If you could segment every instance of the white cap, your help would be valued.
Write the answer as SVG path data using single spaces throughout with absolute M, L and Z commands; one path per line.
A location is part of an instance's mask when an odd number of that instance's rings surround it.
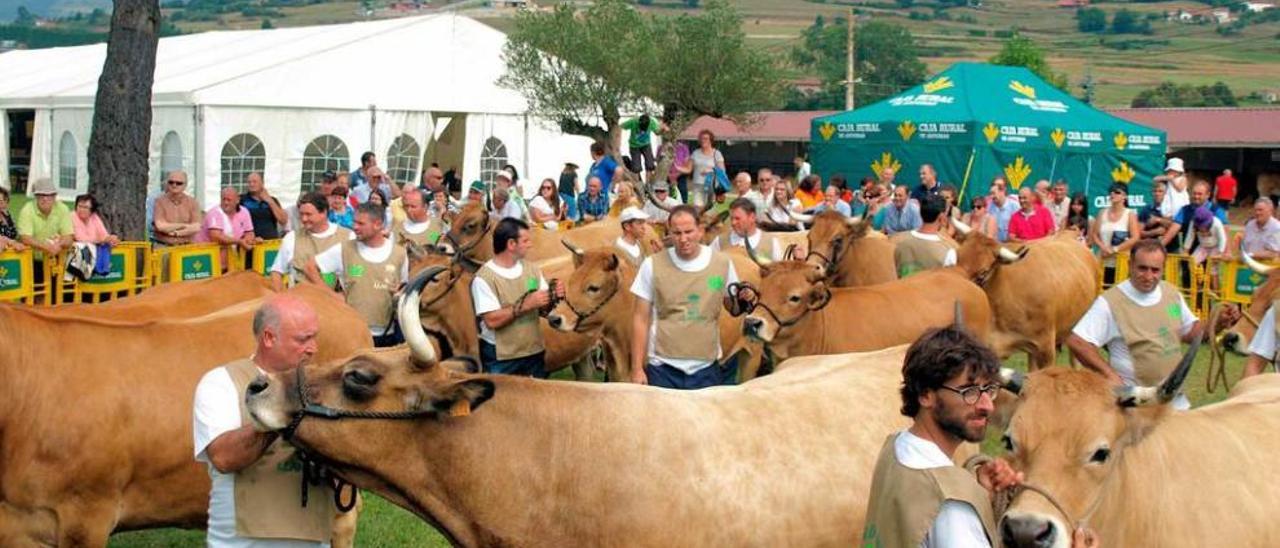
M 634 220 L 647 220 L 651 218 L 646 212 L 634 206 L 624 208 L 620 215 L 620 223 L 625 223 Z
M 1185 173 L 1184 167 L 1183 160 L 1179 158 L 1170 158 L 1167 162 L 1165 169 L 1165 171 L 1175 171 L 1181 173 Z
M 514 181 L 514 173 L 509 169 L 505 169 L 498 172 L 495 176 L 504 178 L 509 181 Z

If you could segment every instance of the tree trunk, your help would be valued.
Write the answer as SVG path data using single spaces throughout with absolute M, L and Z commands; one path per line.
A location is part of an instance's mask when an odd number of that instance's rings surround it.
M 101 214 L 106 225 L 114 233 L 127 240 L 142 240 L 145 234 L 145 204 L 148 184 L 150 131 L 152 115 L 151 100 L 161 16 L 158 0 L 115 0 L 106 58 L 98 85 L 88 157 L 89 188 L 102 202 Z

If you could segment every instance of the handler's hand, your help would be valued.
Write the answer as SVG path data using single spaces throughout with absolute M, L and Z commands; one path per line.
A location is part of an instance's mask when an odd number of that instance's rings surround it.
M 1079 527 L 1073 533 L 1072 548 L 1101 548 L 1101 542 L 1096 532 L 1091 529 L 1083 527 Z
M 634 368 L 631 375 L 631 382 L 638 384 L 647 384 L 647 376 L 644 369 L 643 365 Z
M 1023 473 L 1015 471 L 1003 458 L 997 458 L 977 468 L 977 478 L 980 484 L 989 491 L 993 493 L 1005 490 L 1018 485 L 1025 479 Z

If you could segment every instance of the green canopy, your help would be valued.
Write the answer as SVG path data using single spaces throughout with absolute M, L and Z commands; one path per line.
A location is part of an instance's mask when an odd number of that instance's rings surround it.
M 1166 141 L 1165 132 L 1130 122 L 1093 108 L 1043 81 L 1025 68 L 959 62 L 921 85 L 867 107 L 812 119 L 810 156 L 814 171 L 828 178 L 839 173 L 851 180 L 878 175 L 885 167 L 895 170 L 897 183 L 919 184 L 919 165 L 929 163 L 935 167 L 940 181 L 960 188 L 962 197 L 987 194 L 990 180 L 1002 174 L 1014 189 L 1041 180 L 1066 180 L 1071 193 L 1085 192 L 1094 208 L 1107 206 L 1107 189 L 1114 181 L 1129 184 L 1129 205 L 1140 208 L 1150 201 L 1151 180 L 1162 172 Z

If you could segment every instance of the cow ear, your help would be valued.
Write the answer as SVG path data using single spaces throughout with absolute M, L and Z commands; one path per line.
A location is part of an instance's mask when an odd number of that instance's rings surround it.
M 810 291 L 807 305 L 810 310 L 817 310 L 826 306 L 831 298 L 831 292 L 826 286 L 825 282 L 819 282 L 816 283 Z
M 496 388 L 494 383 L 487 379 L 469 379 L 448 384 L 440 389 L 436 390 L 428 397 L 427 405 L 441 415 L 460 416 L 465 416 L 493 397 Z
M 608 259 L 606 266 L 606 271 L 616 271 L 620 264 L 620 260 L 617 253 L 610 253 Z
M 409 242 L 406 247 L 406 250 L 408 258 L 411 263 L 416 262 L 428 256 L 429 253 L 427 249 L 420 245 L 414 242 Z
M 772 268 L 770 264 L 759 265 L 760 276 L 762 279 L 768 277 Z
M 581 267 L 584 261 L 584 255 L 576 253 L 571 253 L 572 260 L 574 264 L 575 269 Z

